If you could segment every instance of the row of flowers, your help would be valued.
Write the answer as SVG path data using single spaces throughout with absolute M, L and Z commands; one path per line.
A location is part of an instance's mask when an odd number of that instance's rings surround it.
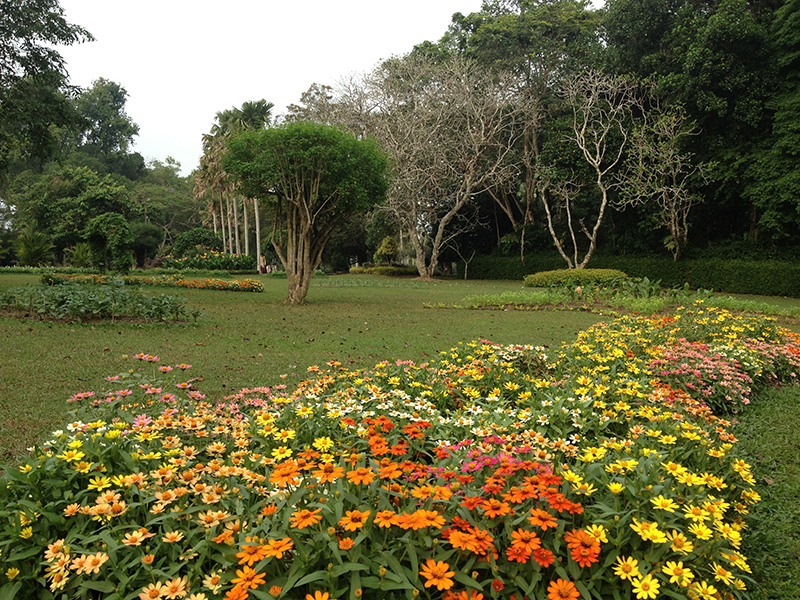
M 590 328 L 556 352 L 525 346 L 500 346 L 483 341 L 463 344 L 427 363 L 383 362 L 368 370 L 352 371 L 335 362 L 309 369 L 309 378 L 294 389 L 281 385 L 248 389 L 214 403 L 195 388 L 190 364 L 165 365 L 157 356 L 138 354 L 138 367 L 108 379 L 105 391 L 83 391 L 68 399 L 76 409 L 74 420 L 0 480 L 0 594 L 24 599 L 49 591 L 67 598 L 101 597 L 108 599 L 413 598 L 684 599 L 746 598 L 752 582 L 747 558 L 740 552 L 749 509 L 760 499 L 750 467 L 738 454 L 726 415 L 742 409 L 756 390 L 770 382 L 794 382 L 800 369 L 800 339 L 762 317 L 738 316 L 698 304 L 665 318 L 622 318 Z
M 106 284 L 120 281 L 126 285 L 141 286 L 175 287 L 197 289 L 210 289 L 224 291 L 251 292 L 264 292 L 264 285 L 256 280 L 248 278 L 239 280 L 225 280 L 214 278 L 188 279 L 178 275 L 163 276 L 115 275 L 50 273 L 42 276 L 42 284 L 55 285 L 63 283 Z

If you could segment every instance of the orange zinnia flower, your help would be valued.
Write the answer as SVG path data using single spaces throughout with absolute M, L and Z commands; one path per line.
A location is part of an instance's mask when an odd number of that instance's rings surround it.
M 264 547 L 265 551 L 265 555 L 269 557 L 273 556 L 279 559 L 283 557 L 283 554 L 289 552 L 293 547 L 293 541 L 289 538 L 284 538 L 279 540 L 275 539 L 269 539 Z
M 436 561 L 432 559 L 427 559 L 425 564 L 419 573 L 426 579 L 424 586 L 429 587 L 435 586 L 439 591 L 446 590 L 452 587 L 454 583 L 452 578 L 454 575 L 454 571 L 449 571 L 449 564 L 442 561 Z
M 555 560 L 555 555 L 551 551 L 544 548 L 539 548 L 534 550 L 532 554 L 532 558 L 540 565 L 545 568 L 551 565 Z
M 522 546 L 513 546 L 506 549 L 506 553 L 508 560 L 514 562 L 514 561 L 525 564 L 529 560 L 531 555 L 531 551 Z
M 557 525 L 557 518 L 546 510 L 538 509 L 531 509 L 531 516 L 527 519 L 532 525 L 540 527 L 544 532 L 549 528 L 555 528 Z
M 393 525 L 397 526 L 400 522 L 398 515 L 393 511 L 389 510 L 386 510 L 377 512 L 375 518 L 374 522 L 380 527 L 384 528 L 388 528 Z
M 571 581 L 562 579 L 559 578 L 548 586 L 548 600 L 576 600 L 580 597 L 580 593 Z
M 241 551 L 235 555 L 239 560 L 237 564 L 251 566 L 267 556 L 266 551 L 267 550 L 266 546 L 260 545 L 253 545 L 247 544 L 241 546 Z
M 352 511 L 346 511 L 346 515 L 339 520 L 339 525 L 344 527 L 348 531 L 354 531 L 362 528 L 371 511 L 362 511 L 354 510 Z
M 312 471 L 314 476 L 320 479 L 320 482 L 333 482 L 337 479 L 343 476 L 345 471 L 344 467 L 339 467 L 332 464 L 334 463 L 323 463 L 318 470 Z
M 364 467 L 359 467 L 353 471 L 349 471 L 346 475 L 348 480 L 357 485 L 371 483 L 375 478 L 375 474 L 370 468 Z
M 519 547 L 532 552 L 541 546 L 541 541 L 537 535 L 530 531 L 520 528 L 511 533 L 511 537 L 513 538 L 512 545 L 516 547 Z
M 302 529 L 317 524 L 322 520 L 320 515 L 321 509 L 317 509 L 313 511 L 305 509 L 293 513 L 290 518 L 292 528 Z
M 236 577 L 230 581 L 235 584 L 236 587 L 243 589 L 254 589 L 265 582 L 265 578 L 264 574 L 256 572 L 255 570 L 247 566 L 246 566 L 241 570 L 236 569 Z
M 481 509 L 483 509 L 485 516 L 489 518 L 493 518 L 499 516 L 503 516 L 510 513 L 510 507 L 508 503 L 498 500 L 494 498 L 490 498 L 479 505 Z
M 339 548 L 344 550 L 348 550 L 354 547 L 355 542 L 352 538 L 348 537 L 343 537 L 339 542 Z

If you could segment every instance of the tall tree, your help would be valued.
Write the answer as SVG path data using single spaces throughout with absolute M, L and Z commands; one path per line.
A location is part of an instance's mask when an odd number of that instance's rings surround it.
M 71 45 L 93 39 L 88 31 L 67 21 L 57 0 L 0 0 L 0 175 L 4 175 L 12 162 L 30 157 L 46 159 L 58 148 L 54 127 L 74 124 L 74 114 L 68 102 L 67 75 L 64 60 L 56 48 L 60 45 Z
M 636 86 L 625 79 L 612 77 L 596 71 L 591 71 L 566 81 L 560 91 L 573 116 L 565 139 L 578 150 L 578 154 L 591 175 L 591 187 L 588 193 L 581 193 L 584 183 L 580 177 L 556 175 L 550 185 L 552 196 L 558 199 L 566 217 L 566 234 L 556 230 L 549 194 L 543 193 L 541 197 L 547 216 L 548 227 L 557 250 L 570 268 L 583 269 L 596 251 L 598 236 L 610 199 L 610 192 L 621 185 L 615 175 L 622 164 L 633 127 L 631 118 L 638 101 Z M 581 197 L 590 204 L 586 215 L 594 219 L 593 224 L 575 216 L 575 204 Z M 582 250 L 578 230 L 586 239 L 587 246 Z M 571 245 L 571 256 L 567 245 L 562 240 L 564 235 L 568 235 Z M 559 171 L 558 166 L 554 165 L 552 171 Z
M 356 211 L 365 210 L 383 199 L 386 189 L 385 173 L 387 160 L 374 141 L 359 138 L 342 130 L 309 122 L 298 122 L 253 132 L 243 131 L 231 137 L 228 143 L 229 152 L 223 159 L 224 169 L 234 177 L 237 185 L 247 196 L 262 199 L 269 204 L 273 228 L 271 238 L 273 246 L 287 273 L 288 284 L 287 303 L 298 304 L 305 300 L 314 270 L 319 266 L 324 248 L 335 228 Z
M 514 99 L 513 88 L 502 75 L 487 72 L 471 60 L 456 55 L 442 62 L 418 52 L 398 59 L 387 61 L 368 77 L 367 86 L 375 107 L 369 127 L 392 159 L 392 177 L 387 206 L 402 226 L 416 253 L 416 265 L 421 278 L 431 278 L 438 266 L 441 253 L 453 237 L 475 225 L 475 211 L 470 209 L 474 197 L 517 175 L 517 167 L 509 160 L 518 135 L 521 112 Z

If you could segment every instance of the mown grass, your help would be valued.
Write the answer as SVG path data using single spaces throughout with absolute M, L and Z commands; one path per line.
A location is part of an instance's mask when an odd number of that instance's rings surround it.
M 757 584 L 751 591 L 751 600 L 780 600 L 800 598 L 800 387 L 793 386 L 772 390 L 758 398 L 742 414 L 735 433 L 740 439 L 741 448 L 747 453 L 762 499 L 754 508 L 743 548 L 745 556 L 750 557 Z
M 462 341 L 483 338 L 500 343 L 526 343 L 555 346 L 601 318 L 595 315 L 562 312 L 466 311 L 425 308 L 424 303 L 432 301 L 452 306 L 468 294 L 499 292 L 522 287 L 519 282 L 487 282 L 388 280 L 372 276 L 315 277 L 306 305 L 294 307 L 284 304 L 287 281 L 264 276 L 265 292 L 250 294 L 204 290 L 168 290 L 171 294 L 188 299 L 188 305 L 205 313 L 196 324 L 147 325 L 70 324 L 0 318 L 0 461 L 23 453 L 25 448 L 55 429 L 63 427 L 67 413 L 66 399 L 76 392 L 101 389 L 104 377 L 133 368 L 133 361 L 122 357 L 142 352 L 159 355 L 163 364 L 187 362 L 207 379 L 197 386 L 211 397 L 219 398 L 245 387 L 276 384 L 284 374 L 288 384 L 305 376 L 306 367 L 336 359 L 349 367 L 366 367 L 387 359 L 423 360 Z M 36 275 L 0 274 L 0 289 L 39 281 Z M 159 294 L 166 290 L 154 287 L 150 293 Z
M 428 282 L 360 276 L 315 278 L 306 306 L 292 307 L 284 304 L 286 281 L 264 276 L 265 293 L 243 294 L 205 290 L 181 290 L 178 294 L 205 314 L 196 325 L 83 325 L 0 318 L 0 461 L 10 461 L 28 446 L 64 424 L 67 417 L 66 399 L 76 392 L 102 388 L 102 378 L 134 367 L 133 361 L 122 357 L 140 352 L 161 355 L 163 364 L 188 362 L 207 379 L 196 386 L 212 398 L 220 398 L 241 388 L 301 380 L 308 366 L 336 359 L 349 367 L 366 367 L 385 359 L 423 360 L 462 341 L 484 338 L 498 342 L 557 346 L 604 317 L 580 311 L 457 310 L 427 306 L 452 307 L 463 303 L 464 297 L 520 291 L 520 282 L 474 281 L 448 281 Z M 737 433 L 753 464 L 763 500 L 756 506 L 744 549 L 754 568 L 753 600 L 800 599 L 800 386 L 768 391 L 740 415 Z M 37 275 L 4 274 L 0 276 L 0 290 L 38 281 Z M 799 299 L 749 298 L 791 313 L 800 309 Z

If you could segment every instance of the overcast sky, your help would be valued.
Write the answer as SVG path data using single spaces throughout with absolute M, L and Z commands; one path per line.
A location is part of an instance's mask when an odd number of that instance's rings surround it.
M 201 136 L 213 126 L 215 112 L 263 98 L 277 105 L 274 114 L 283 114 L 288 104 L 296 103 L 312 83 L 335 85 L 343 76 L 366 72 L 383 59 L 410 51 L 415 44 L 428 40 L 437 41 L 446 30 L 454 12 L 470 13 L 479 10 L 482 0 L 405 0 L 396 3 L 370 0 L 136 0 L 60 0 L 68 20 L 89 30 L 97 41 L 61 48 L 72 84 L 87 88 L 99 77 L 117 82 L 128 91 L 127 113 L 141 129 L 134 148 L 148 160 L 172 156 L 180 162 L 185 175 L 197 166 L 201 152 Z

